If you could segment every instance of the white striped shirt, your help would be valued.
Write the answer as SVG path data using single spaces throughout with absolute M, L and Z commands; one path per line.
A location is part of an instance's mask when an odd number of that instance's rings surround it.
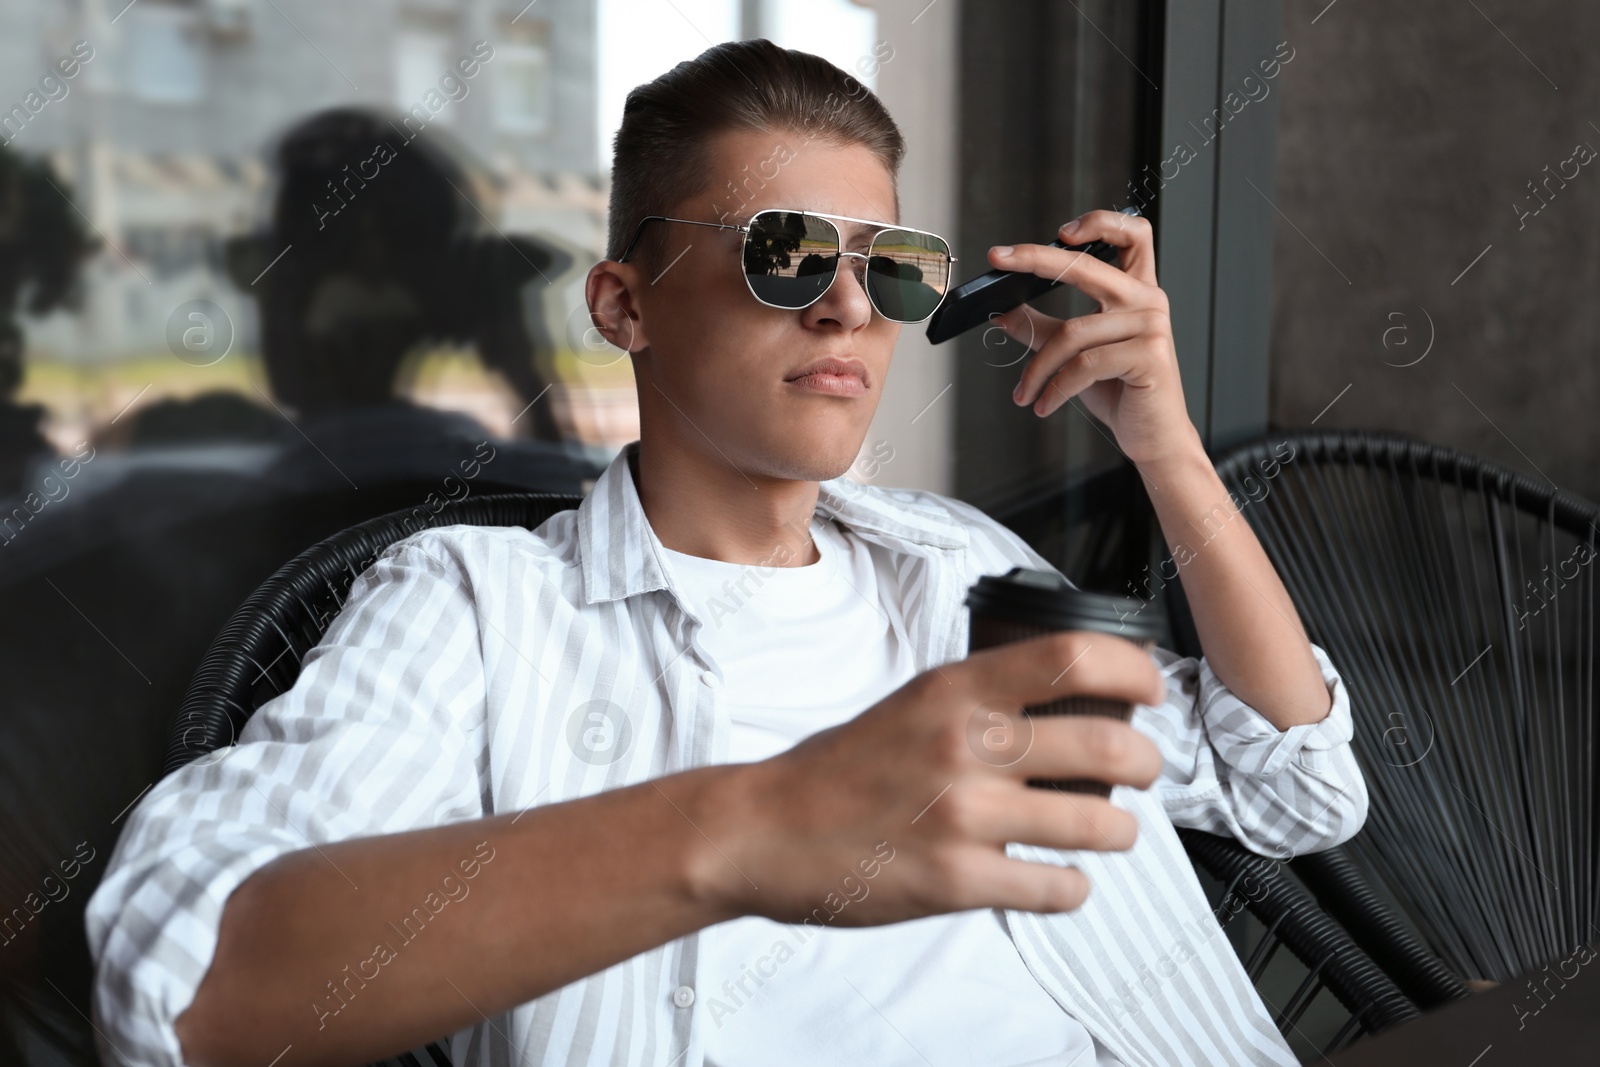
M 291 690 L 260 707 L 225 755 L 203 758 L 158 782 L 132 812 L 85 917 L 97 971 L 93 1006 L 106 1061 L 180 1064 L 174 1021 L 189 1005 L 213 957 L 225 899 L 246 877 L 278 856 L 316 844 L 474 819 L 591 794 L 726 759 L 729 724 L 718 699 L 722 671 L 695 639 L 702 622 L 682 599 L 626 464 L 637 442 L 619 451 L 580 508 L 556 514 L 536 530 L 458 526 L 425 531 L 394 544 L 361 576 Z M 1117 787 L 1111 799 L 1138 817 L 1139 838 L 1128 852 L 1066 851 L 1009 843 L 1008 856 L 1083 869 L 1093 886 L 1085 905 L 1065 914 L 1001 911 L 1007 932 L 1043 989 L 1127 1065 L 1295 1063 L 1206 901 L 1173 824 L 1232 835 L 1259 853 L 1283 857 L 1333 846 L 1353 836 L 1366 817 L 1367 791 L 1349 745 L 1353 727 L 1345 685 L 1321 648 L 1312 646 L 1334 702 L 1325 720 L 1281 731 L 1227 690 L 1205 661 L 1154 649 L 1169 689 L 1163 706 L 1137 706 L 1133 723 L 1160 745 L 1165 768 L 1151 790 Z M 703 1010 L 694 1004 L 700 933 L 668 942 L 451 1036 L 455 1064 L 701 1067 Z M 920 670 L 965 658 L 969 631 L 964 595 L 976 578 L 1021 566 L 1056 569 L 1014 533 L 969 504 L 929 491 L 864 486 L 842 477 L 820 483 L 817 509 L 873 545 L 882 602 L 898 606 Z

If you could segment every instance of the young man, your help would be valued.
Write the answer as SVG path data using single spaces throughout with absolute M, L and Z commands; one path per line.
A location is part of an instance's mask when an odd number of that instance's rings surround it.
M 1309 641 L 1246 521 L 1223 521 L 1182 572 L 1207 655 L 1199 661 L 1102 635 L 1066 633 L 966 655 L 965 591 L 980 575 L 1050 565 L 1018 537 L 969 505 L 931 492 L 872 488 L 847 479 L 880 398 L 900 324 L 947 266 L 929 235 L 873 236 L 898 222 L 899 132 L 876 98 L 825 61 L 759 41 L 721 45 L 631 93 L 617 140 L 609 257 L 591 270 L 586 294 L 598 331 L 632 357 L 641 403 L 641 437 L 617 456 L 581 507 L 529 530 L 453 527 L 407 537 L 364 574 L 292 690 L 259 709 L 234 747 L 161 781 L 134 810 L 88 916 L 106 1055 L 159 1064 L 357 1064 L 449 1033 L 456 1064 L 1157 1064 L 1294 1062 L 1210 911 L 1172 827 L 1199 825 L 1280 857 L 1345 841 L 1365 819 L 1366 791 L 1351 754 L 1348 694 L 1326 655 Z M 1064 323 L 1024 310 L 1005 327 L 1036 347 L 1017 394 L 1044 415 L 1079 394 L 1144 474 L 1170 543 L 1230 505 L 1186 414 L 1147 224 L 1093 211 L 1062 232 L 1121 246 L 1121 269 L 1040 245 L 990 250 L 990 263 L 1069 278 L 1100 301 L 1100 313 Z M 1030 743 L 995 759 L 981 737 L 1003 715 L 1071 693 L 1134 701 L 1135 721 L 1037 720 Z M 1109 800 L 1028 788 L 1026 778 L 1086 776 L 1117 785 Z M 894 255 L 904 291 L 863 285 L 867 256 Z

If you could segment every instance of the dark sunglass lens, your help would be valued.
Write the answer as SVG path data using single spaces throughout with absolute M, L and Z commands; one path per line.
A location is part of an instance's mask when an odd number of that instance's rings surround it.
M 874 305 L 885 318 L 904 323 L 918 322 L 933 314 L 948 287 L 950 261 L 948 244 L 934 235 L 904 230 L 886 230 L 873 240 L 867 267 L 866 287 Z
M 838 231 L 830 221 L 798 212 L 772 212 L 759 212 L 751 221 L 743 249 L 744 269 L 752 290 L 760 300 L 775 306 L 792 309 L 804 308 L 817 300 L 834 280 L 840 247 Z

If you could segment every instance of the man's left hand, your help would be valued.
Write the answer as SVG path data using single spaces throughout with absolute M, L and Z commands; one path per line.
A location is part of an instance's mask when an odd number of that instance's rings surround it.
M 1037 415 L 1046 417 L 1079 393 L 1091 413 L 1110 427 L 1121 450 L 1136 464 L 1156 462 L 1199 446 L 1199 435 L 1187 414 L 1172 335 L 1167 295 L 1157 286 L 1152 228 L 1146 218 L 1096 209 L 1061 227 L 1060 238 L 1076 246 L 1100 239 L 1119 248 L 1120 269 L 1085 254 L 1041 244 L 1018 244 L 1002 255 L 1000 245 L 990 249 L 989 262 L 997 268 L 1026 271 L 1072 285 L 1100 303 L 1097 312 L 1062 321 L 1025 304 L 993 319 L 1009 336 L 1033 350 L 1013 397 L 1017 404 L 1032 404 Z

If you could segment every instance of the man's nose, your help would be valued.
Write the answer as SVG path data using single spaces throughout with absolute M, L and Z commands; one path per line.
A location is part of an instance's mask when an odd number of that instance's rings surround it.
M 846 251 L 840 253 L 840 269 L 835 273 L 849 273 L 854 276 L 856 282 L 865 292 L 865 276 L 869 261 L 869 257 L 864 253 Z
M 856 252 L 840 252 L 833 280 L 824 294 L 810 309 L 818 312 L 821 318 L 834 320 L 850 326 L 862 325 L 871 320 L 873 308 L 865 288 L 865 273 L 868 261 L 867 254 Z

